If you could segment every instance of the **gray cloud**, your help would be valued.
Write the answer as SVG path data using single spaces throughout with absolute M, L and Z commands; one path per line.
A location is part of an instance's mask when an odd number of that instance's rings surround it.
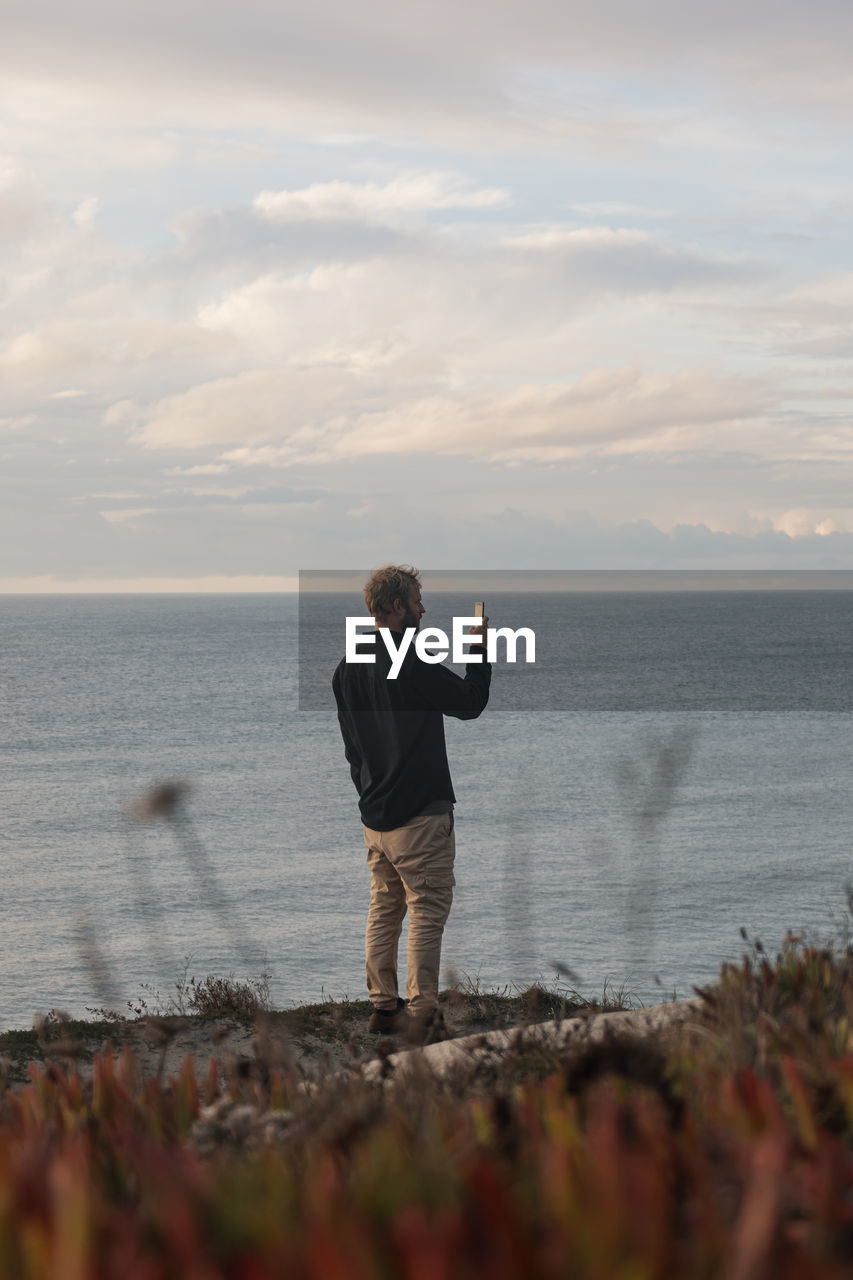
M 186 509 L 139 510 L 120 522 L 105 521 L 94 509 L 69 512 L 50 508 L 36 519 L 13 520 L 6 507 L 0 514 L 0 582 L 13 586 L 14 580 L 44 574 L 71 581 L 88 578 L 124 580 L 131 590 L 134 578 L 202 578 L 292 574 L 299 568 L 375 563 L 392 558 L 464 568 L 848 568 L 853 556 L 853 532 L 793 537 L 781 531 L 761 530 L 748 535 L 713 531 L 702 525 L 680 525 L 667 532 L 645 519 L 609 527 L 587 516 L 552 520 L 509 507 L 478 521 L 461 512 L 438 523 L 428 510 L 408 511 L 404 530 L 391 530 L 375 519 L 351 519 L 341 498 L 328 497 L 304 503 L 232 504 L 194 507 L 188 520 Z M 58 540 L 73 544 L 73 559 L 56 560 Z M 23 528 L 27 541 L 12 554 L 12 535 L 20 540 Z
M 164 476 L 159 460 L 134 453 L 106 460 L 92 446 L 70 466 L 67 453 L 48 448 L 0 467 L 0 580 L 49 575 L 67 579 L 203 578 L 208 576 L 287 575 L 302 567 L 373 563 L 397 556 L 426 564 L 477 567 L 848 567 L 853 549 L 853 519 L 844 472 L 829 464 L 790 468 L 743 454 L 649 458 L 628 455 L 599 460 L 594 467 L 582 461 L 507 464 L 464 458 L 376 456 L 278 471 L 268 464 L 259 470 L 234 468 L 224 476 Z M 708 523 L 690 516 L 702 491 Z
M 402 8 L 388 0 L 377 0 L 355 7 L 340 0 L 321 0 L 310 6 L 274 6 L 254 0 L 236 10 L 229 0 L 186 0 L 177 6 L 154 0 L 139 11 L 104 0 L 80 0 L 72 8 L 52 0 L 20 6 L 4 23 L 4 77 L 8 83 L 63 86 L 76 100 L 128 100 L 152 116 L 177 109 L 202 118 L 243 118 L 277 126 L 313 111 L 314 119 L 349 128 L 380 125 L 393 132 L 396 112 L 402 133 L 416 120 L 457 136 L 468 121 L 547 134 L 555 119 L 608 112 L 607 89 L 595 91 L 595 76 L 638 74 L 653 83 L 682 87 L 697 79 L 742 103 L 765 104 L 768 98 L 848 114 L 853 96 L 847 70 L 852 13 L 840 0 L 817 0 L 807 8 L 795 0 L 743 4 L 722 0 L 712 8 L 650 0 L 640 8 L 630 0 L 615 0 L 605 8 L 548 0 L 522 6 L 515 0 L 475 0 L 464 6 L 438 0 L 426 7 Z M 591 78 L 568 86 L 562 99 L 548 88 L 559 71 Z M 539 68 L 549 72 L 541 84 L 529 73 Z
M 153 265 L 160 279 L 195 279 L 203 288 L 215 272 L 227 277 L 237 266 L 253 272 L 282 271 L 317 262 L 337 261 L 342 262 L 417 250 L 423 237 L 403 228 L 371 224 L 353 219 L 291 221 L 283 223 L 261 217 L 252 208 L 200 211 L 184 215 L 173 224 L 181 243 Z

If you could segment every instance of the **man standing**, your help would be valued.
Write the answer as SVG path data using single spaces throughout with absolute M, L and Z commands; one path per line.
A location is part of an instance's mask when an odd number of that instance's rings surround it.
M 442 935 L 453 897 L 455 845 L 453 826 L 454 794 L 446 754 L 443 715 L 474 720 L 488 703 L 491 669 L 483 652 L 488 618 L 470 634 L 480 634 L 483 644 L 469 644 L 469 651 L 481 658 L 467 665 L 464 679 L 443 665 L 424 662 L 410 643 L 396 679 L 388 679 L 391 660 L 389 645 L 375 643 L 375 663 L 340 663 L 332 680 L 346 755 L 358 794 L 371 877 L 371 892 L 366 934 L 367 987 L 373 1008 L 369 1030 L 388 1033 L 406 1030 L 413 1040 L 440 1038 L 440 1016 L 437 1005 Z M 377 629 L 386 628 L 401 635 L 408 627 L 418 630 L 423 613 L 419 572 L 411 567 L 389 565 L 374 571 L 364 588 L 364 598 Z M 407 1010 L 398 994 L 397 949 L 407 908 L 409 912 Z

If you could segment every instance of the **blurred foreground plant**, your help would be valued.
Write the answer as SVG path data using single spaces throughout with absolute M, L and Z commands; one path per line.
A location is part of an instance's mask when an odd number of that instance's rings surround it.
M 91 1083 L 56 1066 L 32 1071 L 30 1084 L 0 1103 L 0 1279 L 58 1276 L 223 1277 L 347 1277 L 578 1277 L 582 1280 L 697 1280 L 828 1280 L 849 1275 L 853 1248 L 853 1055 L 849 1041 L 851 985 L 849 956 L 794 943 L 772 962 L 760 952 L 723 971 L 692 1028 L 656 1040 L 621 1037 L 549 1057 L 516 1055 L 506 1074 L 483 1080 L 440 1080 L 423 1073 L 370 1087 L 356 1069 L 328 1077 L 310 1090 L 275 1064 L 247 1107 L 235 1082 L 224 1093 L 214 1068 L 200 1086 L 188 1065 L 168 1083 L 141 1082 L 131 1054 L 97 1058 Z

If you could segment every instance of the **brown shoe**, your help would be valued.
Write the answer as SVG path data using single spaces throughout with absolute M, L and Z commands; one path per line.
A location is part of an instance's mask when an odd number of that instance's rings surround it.
M 396 1009 L 387 1010 L 375 1008 L 368 1022 L 368 1029 L 369 1033 L 390 1035 L 406 1030 L 409 1020 L 406 1010 L 406 1002 L 398 996 Z

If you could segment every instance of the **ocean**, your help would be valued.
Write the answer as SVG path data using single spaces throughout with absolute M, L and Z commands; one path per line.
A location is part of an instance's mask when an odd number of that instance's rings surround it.
M 851 866 L 851 740 L 853 591 L 618 592 L 499 595 L 487 601 L 492 623 L 536 629 L 537 663 L 496 666 L 490 706 L 476 722 L 447 721 L 448 749 L 457 797 L 457 888 L 443 951 L 446 975 L 501 990 L 561 979 L 588 996 L 623 987 L 644 1004 L 688 995 L 746 949 L 741 930 L 773 952 L 790 930 L 826 940 L 844 931 Z M 347 596 L 323 596 L 299 627 L 295 595 L 0 596 L 0 868 L 4 880 L 0 907 L 0 1028 L 29 1026 L 35 1013 L 58 1008 L 78 1017 L 106 1003 L 166 1002 L 183 976 L 270 974 L 274 1004 L 364 997 L 363 936 L 369 884 L 356 799 L 343 754 L 329 682 L 344 645 L 343 616 L 364 606 Z M 132 803 L 153 784 L 182 779 L 190 785 L 181 822 L 134 820 Z M 454 596 L 425 592 L 429 625 L 447 626 L 452 613 L 468 611 Z

